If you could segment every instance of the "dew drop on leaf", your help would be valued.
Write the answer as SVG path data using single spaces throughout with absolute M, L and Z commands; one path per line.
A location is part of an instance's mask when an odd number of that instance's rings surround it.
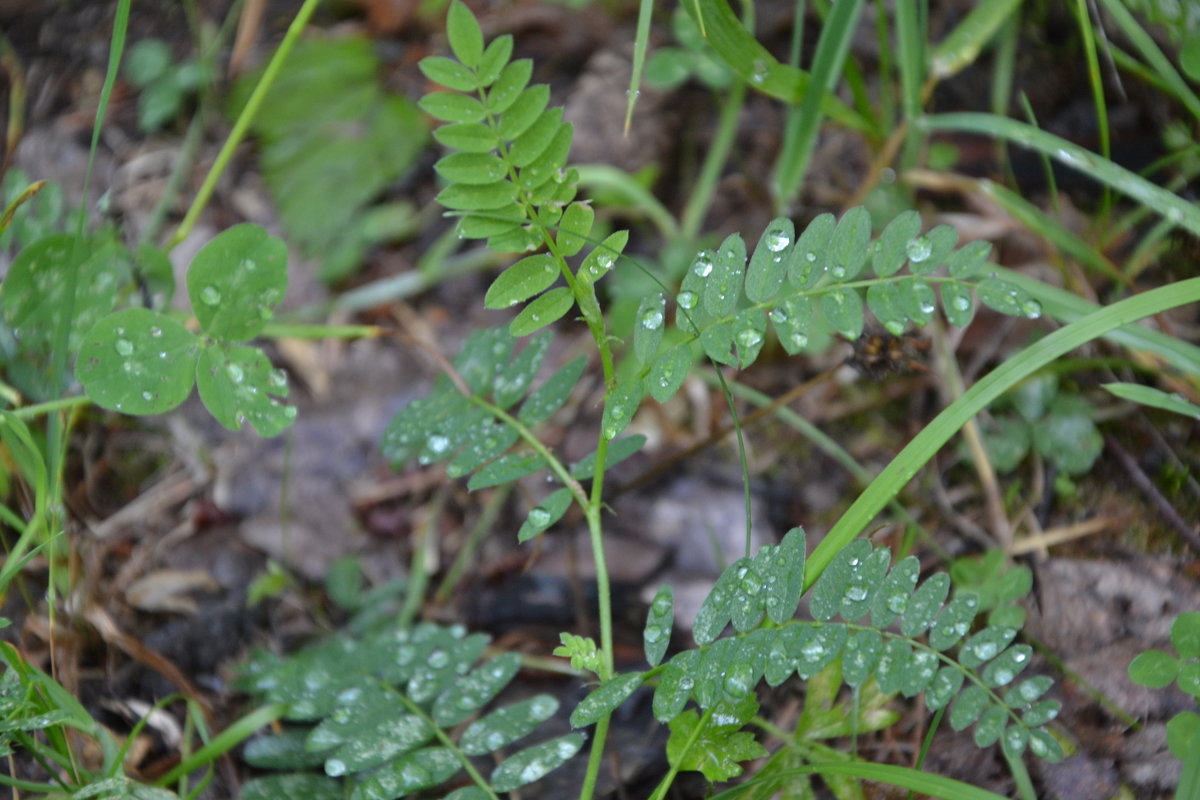
M 791 242 L 790 237 L 785 233 L 778 231 L 770 234 L 766 241 L 767 248 L 772 252 L 779 252 L 785 249 Z
M 132 355 L 134 351 L 134 347 L 133 343 L 125 339 L 118 339 L 115 345 L 116 350 L 119 355 L 126 356 Z
M 227 371 L 231 380 L 235 383 L 241 383 L 244 379 L 244 371 L 240 365 L 233 363 L 227 364 Z
M 953 302 L 956 309 L 964 312 L 970 309 L 971 302 L 965 295 L 959 295 L 955 297 Z
M 325 770 L 328 775 L 332 777 L 338 777 L 346 773 L 346 766 L 341 760 L 335 759 L 328 759 L 325 764 Z
M 918 236 L 910 241 L 906 248 L 907 256 L 911 262 L 918 263 L 923 261 L 929 258 L 932 252 L 932 244 L 926 236 Z
M 697 299 L 697 295 L 690 291 L 683 291 L 678 295 L 677 300 L 679 306 L 686 310 L 692 309 L 695 305 Z
M 200 294 L 200 298 L 202 302 L 208 305 L 216 305 L 220 303 L 221 299 L 221 293 L 214 285 L 210 285 L 203 288 Z
M 150 331 L 151 337 L 156 338 L 161 337 L 162 333 L 162 329 L 158 327 L 152 327 Z
M 751 348 L 758 344 L 762 341 L 762 337 L 757 330 L 751 329 L 746 329 L 737 334 L 737 340 L 740 345 L 745 348 Z
M 143 391 L 141 394 L 143 399 L 148 402 L 152 400 L 153 396 L 150 391 Z
M 449 662 L 449 655 L 443 649 L 435 649 L 429 654 L 428 661 L 429 666 L 435 669 L 440 669 L 446 666 Z
M 838 279 L 839 280 L 844 278 L 846 274 L 846 270 L 842 265 L 837 265 L 830 268 L 830 273 L 834 279 Z
M 1024 301 L 1021 305 L 1021 309 L 1025 316 L 1030 319 L 1036 319 L 1040 317 L 1042 312 L 1041 304 L 1038 301 L 1031 299 Z
M 643 314 L 642 319 L 642 326 L 649 330 L 655 330 L 661 327 L 663 322 L 663 313 L 657 309 L 650 309 Z
M 449 446 L 449 438 L 439 434 L 435 434 L 430 436 L 427 442 L 429 449 L 436 453 L 442 453 L 446 451 Z
M 542 507 L 537 507 L 530 511 L 528 518 L 531 523 L 536 527 L 540 528 L 550 524 L 551 513 Z

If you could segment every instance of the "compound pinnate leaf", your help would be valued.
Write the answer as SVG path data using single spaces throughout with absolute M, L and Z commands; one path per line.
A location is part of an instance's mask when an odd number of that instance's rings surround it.
M 269 235 L 260 225 L 239 224 L 221 233 L 202 248 L 193 260 L 187 274 L 187 288 L 194 312 L 204 331 L 214 338 L 229 342 L 243 342 L 256 336 L 273 316 L 275 308 L 283 298 L 287 287 L 287 249 L 282 241 Z
M 559 276 L 559 270 L 556 262 L 550 255 L 542 253 L 524 258 L 507 268 L 493 281 L 485 296 L 484 304 L 487 308 L 500 309 L 515 305 L 547 289 Z
M 769 223 L 761 236 L 752 256 L 746 273 L 745 284 L 746 295 L 753 303 L 761 303 L 771 301 L 776 297 L 787 275 L 789 250 L 795 240 L 795 234 L 793 222 L 786 218 L 777 218 Z
M 350 795 L 351 800 L 376 800 L 380 798 L 396 798 L 438 785 L 448 780 L 462 767 L 455 752 L 447 747 L 430 747 L 412 752 L 401 758 L 384 765 L 357 784 Z
M 627 673 L 615 677 L 605 682 L 578 703 L 570 717 L 572 727 L 579 728 L 594 724 L 607 715 L 620 705 L 642 684 L 643 673 Z
M 566 401 L 571 392 L 576 386 L 586 367 L 586 357 L 580 356 L 565 365 L 539 386 L 522 404 L 518 417 L 520 421 L 527 425 L 532 426 L 549 419 Z
M 521 702 L 501 708 L 474 722 L 464 731 L 459 743 L 465 753 L 474 756 L 493 752 L 522 738 L 535 730 L 538 725 L 551 717 L 558 710 L 559 702 L 553 696 L 542 694 Z
M 458 680 L 434 702 L 432 713 L 435 723 L 444 728 L 456 725 L 481 709 L 506 687 L 520 668 L 520 657 L 514 653 L 506 653 L 483 664 Z
M 455 56 L 467 67 L 478 67 L 483 54 L 483 36 L 478 22 L 468 7 L 460 0 L 452 0 L 447 16 L 446 27 L 448 41 Z
M 490 86 L 498 80 L 503 70 L 511 59 L 514 47 L 514 40 L 512 34 L 505 34 L 492 41 L 485 49 L 477 69 L 481 86 Z
M 476 122 L 464 122 L 442 125 L 434 131 L 434 138 L 443 145 L 466 152 L 484 154 L 489 153 L 497 147 L 499 139 L 493 129 L 482 123 Z
M 665 583 L 657 592 L 650 605 L 643 634 L 644 648 L 647 661 L 651 666 L 658 666 L 666 652 L 673 629 L 674 621 L 674 606 L 672 588 Z
M 562 318 L 574 305 L 576 299 L 568 287 L 557 287 L 546 292 L 527 305 L 510 324 L 509 331 L 515 336 L 519 337 L 529 335 Z
M 917 211 L 907 210 L 896 216 L 884 229 L 874 246 L 872 256 L 872 267 L 878 277 L 888 277 L 896 273 L 903 265 L 908 256 L 906 248 L 907 244 L 920 233 L 921 221 L 920 216 Z
M 525 521 L 518 532 L 518 542 L 524 542 L 549 528 L 563 516 L 570 505 L 573 495 L 569 489 L 563 487 L 550 494 L 537 506 L 531 509 Z
M 262 437 L 277 436 L 295 420 L 297 409 L 278 400 L 287 396 L 288 386 L 286 373 L 274 367 L 263 352 L 257 348 L 247 346 L 224 345 L 209 347 L 203 351 L 196 366 L 196 381 L 201 400 L 217 421 L 230 430 L 239 430 L 248 421 Z
M 259 736 L 249 741 L 243 749 L 242 758 L 246 763 L 260 769 L 305 769 L 317 766 L 325 761 L 325 750 L 309 751 L 305 745 L 307 730 L 298 728 L 293 728 L 276 735 Z
M 508 758 L 495 769 L 490 777 L 493 789 L 500 792 L 508 792 L 540 779 L 575 755 L 583 747 L 584 739 L 582 735 L 574 733 L 523 750 Z
M 181 324 L 163 315 L 144 309 L 133 308 L 114 313 L 98 321 L 83 339 L 76 365 L 76 375 L 88 396 L 101 407 L 134 415 L 163 413 L 181 404 L 191 392 L 196 376 L 196 337 Z

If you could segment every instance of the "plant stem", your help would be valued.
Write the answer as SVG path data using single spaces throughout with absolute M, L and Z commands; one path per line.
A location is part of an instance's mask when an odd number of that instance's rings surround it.
M 283 40 L 271 59 L 241 112 L 181 223 L 168 243 L 166 249 L 170 250 L 184 239 L 191 231 L 211 196 L 218 180 L 228 166 L 235 149 L 241 142 L 271 86 L 274 82 L 293 46 L 321 0 L 305 0 L 288 29 Z

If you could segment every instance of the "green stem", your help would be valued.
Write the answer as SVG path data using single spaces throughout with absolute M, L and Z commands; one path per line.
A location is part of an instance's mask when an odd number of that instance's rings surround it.
M 675 762 L 670 767 L 668 772 L 648 800 L 662 800 L 666 795 L 679 771 L 679 767 L 687 753 L 699 738 L 715 711 L 715 707 L 706 710 L 691 732 Z
M 45 402 L 23 407 L 9 412 L 14 416 L 21 419 L 33 419 L 43 415 L 66 409 L 72 409 L 89 405 L 91 401 L 87 396 L 75 396 Z
M 211 196 L 218 180 L 228 166 L 236 149 L 247 132 L 268 91 L 274 82 L 293 46 L 321 0 L 305 0 L 288 29 L 281 44 L 271 59 L 237 119 L 182 221 L 167 246 L 168 250 L 180 243 L 191 231 Z
M 444 746 L 453 751 L 470 778 L 493 800 L 500 800 L 490 784 L 474 766 L 464 752 L 420 706 L 410 700 L 404 692 L 397 692 L 396 696 L 408 711 L 421 719 L 433 730 L 436 737 Z
M 808 590 L 837 553 L 862 532 L 874 517 L 969 419 L 1029 375 L 1073 349 L 1139 319 L 1200 300 L 1200 278 L 1193 278 L 1136 295 L 1097 311 L 1052 333 L 1005 362 L 973 386 L 929 423 L 885 468 L 851 506 L 817 547 L 807 562 L 804 589 Z
M 720 176 L 735 140 L 737 125 L 747 91 L 746 82 L 736 79 L 728 92 L 720 101 L 721 110 L 716 131 L 695 186 L 691 192 L 681 220 L 680 233 L 684 241 L 694 241 L 698 235 Z

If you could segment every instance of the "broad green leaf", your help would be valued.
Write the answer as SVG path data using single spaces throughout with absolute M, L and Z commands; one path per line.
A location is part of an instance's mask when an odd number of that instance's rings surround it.
M 455 123 L 476 123 L 484 119 L 486 112 L 484 105 L 477 99 L 464 95 L 451 92 L 432 92 L 423 96 L 418 102 L 418 106 L 424 111 L 440 121 Z
M 502 114 L 508 110 L 526 87 L 532 75 L 533 63 L 531 59 L 520 59 L 506 65 L 500 73 L 498 78 L 487 94 L 486 106 L 492 114 Z
M 736 307 L 740 296 L 746 261 L 746 250 L 744 242 L 738 234 L 730 234 L 716 251 L 711 273 L 704 277 L 703 306 L 708 313 L 716 317 L 730 315 Z
M 876 593 L 871 610 L 871 624 L 880 629 L 890 626 L 906 609 L 916 586 L 920 570 L 919 560 L 912 556 L 908 556 L 895 564 Z
M 580 356 L 562 367 L 549 378 L 523 402 L 518 419 L 528 426 L 533 426 L 547 419 L 565 403 L 567 398 L 576 386 L 586 367 L 587 357 Z
M 432 715 L 435 723 L 445 729 L 456 725 L 481 709 L 506 687 L 520 668 L 520 657 L 515 653 L 505 653 L 481 665 L 471 672 L 457 680 L 449 689 L 438 697 L 433 706 Z
M 662 338 L 665 321 L 665 296 L 661 293 L 653 293 L 645 296 L 641 302 L 635 316 L 635 324 L 633 346 L 635 358 L 642 364 L 648 364 L 656 357 Z
M 913 210 L 906 210 L 898 215 L 885 227 L 875 244 L 872 255 L 872 267 L 878 277 L 888 277 L 896 273 L 903 265 L 908 256 L 906 248 L 908 243 L 920 233 L 921 219 L 919 213 Z
M 523 90 L 500 119 L 497 129 L 502 138 L 509 141 L 516 139 L 538 120 L 549 102 L 550 96 L 549 86 L 542 84 L 537 84 Z
M 964 680 L 965 676 L 961 670 L 954 666 L 947 665 L 940 668 L 925 690 L 925 703 L 927 708 L 932 711 L 936 711 L 947 706 L 956 695 Z
M 577 704 L 570 717 L 571 727 L 578 728 L 594 724 L 618 707 L 643 683 L 643 673 L 638 672 L 619 675 L 603 683 Z
M 961 328 L 967 327 L 973 319 L 974 311 L 974 304 L 970 290 L 965 286 L 953 281 L 947 281 L 942 283 L 940 287 L 942 306 L 947 319 L 951 324 Z
M 529 233 L 520 228 L 527 221 L 522 208 L 515 203 L 489 211 L 470 214 L 460 217 L 455 232 L 463 239 L 476 239 L 506 236 L 515 233 L 524 236 Z
M 477 69 L 481 86 L 490 86 L 498 80 L 503 70 L 510 60 L 513 52 L 514 40 L 512 34 L 504 34 L 491 42 L 485 49 Z
M 904 278 L 897 283 L 901 305 L 905 313 L 913 322 L 922 327 L 930 321 L 937 308 L 937 299 L 933 288 L 927 281 L 917 278 Z
M 818 300 L 821 310 L 836 332 L 846 339 L 852 341 L 861 336 L 864 324 L 863 302 L 855 290 L 846 288 L 836 288 L 822 294 Z
M 518 542 L 524 542 L 544 531 L 563 517 L 574 497 L 569 488 L 563 487 L 551 493 L 537 506 L 531 509 L 525 521 L 519 530 L 517 536 Z
M 478 67 L 482 59 L 483 51 L 483 36 L 478 22 L 468 7 L 460 0 L 452 0 L 447 16 L 446 27 L 448 41 L 455 56 L 467 67 Z
M 434 165 L 438 174 L 448 182 L 453 182 L 477 185 L 490 184 L 503 179 L 507 176 L 507 165 L 498 157 L 490 153 L 477 153 L 463 152 L 445 156 Z
M 595 212 L 589 204 L 577 202 L 567 207 L 562 216 L 556 238 L 560 255 L 567 257 L 573 256 L 582 250 L 587 243 L 587 238 L 591 231 L 595 216 Z
M 646 442 L 646 436 L 639 434 L 613 440 L 608 449 L 605 462 L 605 470 L 622 461 L 640 451 Z M 571 475 L 580 480 L 589 479 L 595 475 L 596 452 L 594 451 L 582 459 L 571 468 Z
M 813 288 L 825 273 L 829 243 L 836 226 L 835 217 L 829 213 L 823 213 L 814 219 L 804 230 L 792 251 L 788 266 L 788 279 L 790 284 L 798 289 L 807 290 Z
M 304 798 L 308 800 L 343 800 L 344 794 L 341 782 L 321 775 L 310 773 L 292 773 L 254 778 L 241 785 L 239 796 L 243 800 L 279 800 L 279 798 Z
M 668 722 L 678 716 L 686 704 L 695 683 L 694 675 L 699 665 L 700 650 L 684 650 L 671 659 L 659 677 L 653 701 L 653 715 L 661 722 Z
M 665 403 L 676 393 L 683 384 L 691 368 L 692 359 L 689 347 L 683 343 L 665 350 L 655 361 L 646 378 L 646 384 L 649 394 L 658 402 Z
M 288 390 L 286 373 L 274 367 L 262 351 L 254 346 L 211 346 L 202 352 L 196 367 L 196 381 L 200 396 L 205 406 L 222 425 L 231 430 L 240 430 L 244 423 L 249 422 L 261 436 L 269 438 L 277 435 L 294 422 L 297 412 L 296 407 L 281 402 Z
M 969 668 L 976 668 L 985 662 L 995 658 L 1015 637 L 1018 632 L 1014 629 L 995 627 L 989 627 L 975 634 L 968 639 L 959 650 L 958 659 L 963 666 Z
M 88 396 L 100 407 L 134 415 L 163 413 L 179 405 L 189 396 L 195 381 L 197 340 L 194 335 L 181 324 L 166 316 L 145 309 L 131 308 L 103 317 L 83 338 L 76 364 L 76 375 Z
M 868 288 L 866 295 L 867 305 L 878 320 L 892 335 L 899 336 L 904 334 L 908 317 L 902 304 L 899 288 L 895 282 L 872 283 Z
M 493 752 L 526 736 L 556 712 L 559 706 L 558 700 L 548 694 L 541 694 L 524 701 L 501 708 L 474 722 L 463 732 L 459 744 L 467 755 L 476 756 Z
M 906 248 L 911 272 L 915 275 L 923 275 L 931 273 L 943 264 L 957 242 L 958 232 L 949 225 L 938 225 L 923 236 L 919 236 L 910 241 Z
M 572 757 L 582 748 L 585 739 L 581 734 L 573 733 L 521 751 L 509 757 L 494 770 L 491 776 L 492 788 L 499 792 L 508 792 L 540 779 Z
M 445 747 L 428 747 L 410 753 L 402 758 L 384 765 L 357 784 L 350 795 L 350 800 L 375 800 L 382 797 L 395 798 L 436 786 L 450 779 L 462 768 L 455 751 Z
M 472 491 L 512 482 L 526 475 L 531 474 L 545 467 L 545 461 L 540 455 L 532 454 L 510 454 L 501 457 L 484 467 L 474 474 L 468 482 L 468 489 Z
M 1171 627 L 1171 638 L 1172 644 L 1180 657 L 1186 659 L 1200 658 L 1200 612 L 1184 612 L 1177 616 Z
M 869 212 L 862 205 L 850 209 L 843 215 L 830 239 L 826 253 L 827 271 L 834 281 L 839 282 L 851 280 L 858 276 L 870 253 L 871 222 Z
M 512 334 L 519 337 L 528 335 L 562 318 L 574 305 L 575 299 L 570 289 L 564 286 L 549 290 L 527 305 L 511 323 L 509 329 Z
M 435 199 L 438 203 L 451 210 L 474 211 L 494 211 L 504 209 L 512 205 L 516 199 L 517 187 L 510 181 L 506 179 L 482 185 L 466 184 L 452 184 L 441 191 Z
M 466 152 L 475 153 L 489 153 L 497 147 L 499 140 L 494 130 L 485 124 L 477 122 L 464 122 L 442 125 L 434 131 L 434 138 L 443 145 Z
M 605 403 L 601 425 L 602 433 L 606 439 L 612 440 L 624 430 L 632 420 L 641 403 L 644 393 L 643 381 L 638 378 L 630 378 L 618 384 L 612 391 Z
M 853 631 L 850 634 L 842 656 L 842 670 L 844 682 L 851 687 L 859 687 L 872 675 L 878 663 L 882 650 L 882 638 L 879 631 L 867 628 Z
M 546 150 L 563 124 L 562 119 L 563 110 L 559 107 L 554 107 L 545 111 L 524 131 L 514 139 L 508 154 L 510 162 L 518 167 L 525 167 L 531 163 Z
M 187 274 L 188 293 L 197 318 L 205 332 L 216 338 L 231 342 L 241 342 L 256 336 L 273 316 L 275 308 L 282 299 L 287 287 L 287 251 L 283 241 L 270 236 L 260 225 L 241 224 L 224 231 L 204 246 L 194 258 Z
M 957 279 L 970 279 L 978 277 L 983 269 L 992 247 L 990 242 L 977 240 L 968 243 L 953 253 L 947 261 L 947 270 L 950 277 Z
M 778 218 L 769 223 L 761 236 L 752 256 L 746 273 L 745 286 L 746 295 L 753 303 L 766 303 L 776 298 L 787 274 L 789 250 L 795 240 L 795 232 L 792 220 L 785 218 Z
M 699 771 L 711 782 L 724 781 L 741 774 L 743 769 L 739 762 L 764 757 L 768 754 L 751 733 L 740 731 L 740 725 L 721 726 L 707 725 L 697 734 L 697 729 L 701 724 L 701 717 L 694 711 L 689 710 L 670 721 L 671 734 L 667 746 L 667 758 L 674 767 L 682 770 Z
M 430 81 L 450 89 L 461 92 L 473 92 L 479 88 L 479 81 L 473 71 L 462 64 L 449 58 L 437 56 L 423 58 L 418 64 L 419 69 Z
M 911 597 L 901 618 L 900 627 L 901 633 L 908 638 L 918 636 L 932 624 L 947 597 L 951 582 L 949 576 L 944 573 L 935 573 L 926 580 Z
M 659 664 L 666 652 L 673 629 L 674 621 L 674 609 L 673 594 L 670 585 L 664 584 L 659 589 L 650 605 L 643 633 L 644 649 L 647 661 L 653 667 Z
M 523 258 L 507 268 L 493 281 L 484 298 L 485 307 L 495 309 L 506 308 L 517 304 L 547 289 L 560 276 L 556 260 L 548 254 L 543 253 Z
M 958 642 L 969 632 L 974 619 L 980 608 L 979 597 L 971 592 L 960 592 L 945 606 L 930 631 L 929 638 L 930 647 L 943 652 Z
M 1009 683 L 1023 670 L 1029 665 L 1032 649 L 1027 645 L 1020 644 L 1011 646 L 984 667 L 982 675 L 984 681 L 988 686 L 995 687 L 1003 686 Z
M 769 317 L 775 329 L 777 337 L 787 353 L 794 355 L 804 350 L 809 344 L 809 327 L 813 313 L 813 304 L 810 297 L 803 295 L 793 295 L 770 311 Z
M 950 725 L 956 731 L 962 731 L 976 721 L 989 704 L 989 698 L 987 692 L 979 686 L 971 685 L 959 695 L 951 707 L 949 718 Z

